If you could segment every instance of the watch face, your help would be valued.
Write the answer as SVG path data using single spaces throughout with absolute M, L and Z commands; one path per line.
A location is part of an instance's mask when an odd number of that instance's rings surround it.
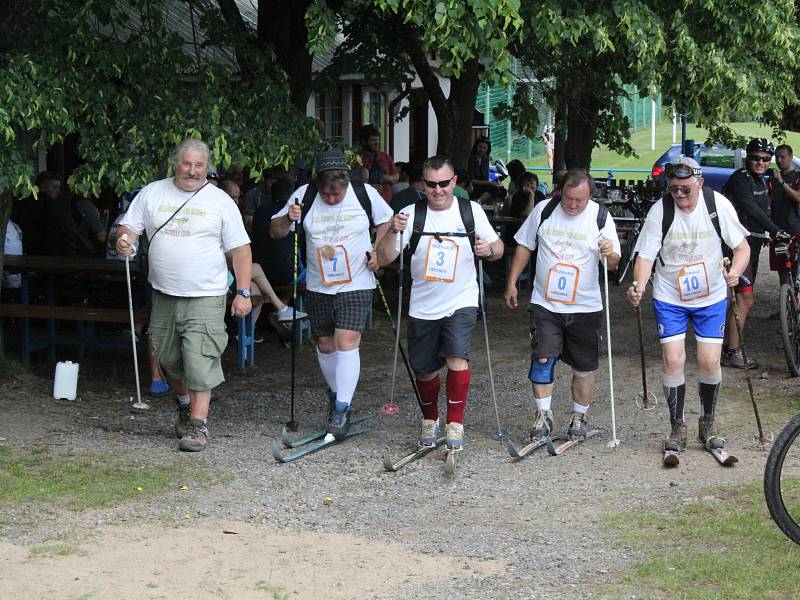
M 236 291 L 238 294 L 246 298 L 249 298 L 251 294 L 249 289 L 244 289 Z

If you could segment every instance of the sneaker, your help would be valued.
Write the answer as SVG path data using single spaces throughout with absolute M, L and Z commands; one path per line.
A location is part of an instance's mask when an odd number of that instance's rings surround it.
M 671 433 L 665 441 L 664 444 L 664 450 L 676 452 L 685 451 L 687 440 L 687 426 L 683 420 L 678 420 L 672 424 Z
M 422 431 L 418 441 L 419 447 L 435 447 L 437 441 L 440 436 L 439 420 L 423 419 L 422 422 Z
M 720 449 L 724 448 L 725 442 L 723 438 L 718 436 L 715 422 L 714 415 L 702 415 L 699 417 L 698 430 L 698 440 L 708 449 Z
M 175 425 L 175 429 L 176 437 L 179 439 L 183 438 L 186 434 L 190 426 L 191 421 L 190 410 L 190 405 L 182 406 L 176 398 L 177 418 Z
M 206 449 L 208 441 L 208 429 L 204 420 L 191 417 L 189 426 L 179 443 L 179 450 L 190 452 L 198 452 Z
M 171 392 L 171 386 L 167 383 L 161 380 L 152 380 L 149 387 L 145 393 L 149 396 L 154 398 L 158 398 L 163 397 L 167 395 Z
M 587 434 L 587 419 L 586 414 L 575 412 L 573 411 L 567 434 L 570 439 L 585 439 Z
M 754 369 L 758 367 L 758 363 L 753 359 L 748 357 L 747 365 L 745 366 L 744 356 L 741 347 L 733 350 L 728 350 L 727 365 L 725 366 L 742 369 L 746 368 L 749 369 Z
M 533 427 L 530 431 L 530 439 L 533 440 L 541 438 L 549 435 L 553 428 L 553 415 L 551 410 L 537 410 L 536 416 Z
M 350 423 L 350 411 L 343 411 L 335 410 L 327 426 L 327 432 L 333 435 L 338 440 L 344 439 L 348 434 Z
M 254 335 L 253 340 L 254 344 L 260 344 L 264 342 L 264 338 L 263 335 L 257 333 L 255 334 Z
M 464 427 L 462 423 L 452 422 L 446 424 L 446 438 L 445 442 L 447 450 L 458 451 L 463 449 L 464 435 L 463 437 Z
M 287 305 L 276 312 L 278 322 L 283 322 L 295 320 L 299 320 L 304 319 L 308 317 L 308 313 L 298 310 L 293 313 L 293 308 Z

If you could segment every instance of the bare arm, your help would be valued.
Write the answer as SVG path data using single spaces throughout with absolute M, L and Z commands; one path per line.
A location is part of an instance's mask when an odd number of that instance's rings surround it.
M 521 274 L 527 266 L 532 254 L 531 250 L 520 244 L 516 248 L 513 256 L 504 297 L 506 304 L 509 308 L 516 308 L 518 304 L 517 300 L 518 292 L 516 285 Z
M 250 244 L 245 244 L 235 248 L 230 251 L 231 260 L 236 280 L 236 290 L 250 289 L 251 283 L 252 258 Z M 250 299 L 237 294 L 232 303 L 231 310 L 231 316 L 241 317 L 246 316 L 252 308 L 252 304 Z
M 388 225 L 385 234 L 377 240 L 376 247 L 377 259 L 380 266 L 384 266 L 390 264 L 398 257 L 399 253 L 396 247 L 396 233 L 406 230 L 409 215 L 402 213 L 395 215 L 384 225 Z
M 733 260 L 728 270 L 723 270 L 724 276 L 729 287 L 733 287 L 738 285 L 740 276 L 747 267 L 750 259 L 750 247 L 745 237 L 740 244 L 733 249 Z
M 133 247 L 139 236 L 134 233 L 127 226 L 121 225 L 117 227 L 116 249 L 118 254 L 125 256 L 130 255 Z

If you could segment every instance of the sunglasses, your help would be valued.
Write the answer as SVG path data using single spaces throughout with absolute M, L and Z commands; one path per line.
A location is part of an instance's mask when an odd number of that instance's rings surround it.
M 670 193 L 676 195 L 689 195 L 693 187 L 685 186 L 678 186 L 672 185 L 667 188 Z
M 747 159 L 748 160 L 755 162 L 770 163 L 772 159 L 772 157 L 771 156 L 749 155 L 748 154 Z
M 446 180 L 436 181 L 424 180 L 426 187 L 430 189 L 434 189 L 438 186 L 440 188 L 445 189 L 449 186 L 453 179 L 453 177 Z

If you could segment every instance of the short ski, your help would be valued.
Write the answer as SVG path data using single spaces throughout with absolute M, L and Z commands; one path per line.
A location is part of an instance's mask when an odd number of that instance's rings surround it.
M 586 434 L 586 436 L 582 438 L 571 438 L 558 446 L 553 448 L 552 451 L 548 446 L 548 452 L 553 456 L 557 456 L 569 449 L 599 434 L 600 430 L 592 430 Z
M 738 458 L 734 455 L 730 454 L 723 449 L 715 449 L 707 448 L 707 451 L 714 456 L 721 465 L 726 467 L 731 466 L 738 462 Z
M 518 450 L 510 439 L 507 440 L 506 449 L 511 457 L 517 459 L 521 459 L 539 448 L 546 446 L 548 447 L 548 451 L 552 454 L 553 446 L 553 438 L 546 436 L 544 437 L 535 439 L 525 446 Z
M 439 446 L 445 441 L 445 437 L 443 436 L 436 440 L 435 446 L 429 446 L 419 447 L 414 451 L 401 458 L 397 462 L 393 462 L 389 453 L 389 449 L 385 447 L 383 454 L 383 466 L 386 471 L 394 472 L 407 465 L 426 455 Z
M 327 429 L 321 429 L 305 436 L 291 441 L 288 430 L 284 427 L 281 436 L 281 441 L 284 447 L 288 449 L 294 449 L 325 437 L 327 433 Z M 353 425 L 364 421 L 369 417 L 363 416 L 351 418 L 350 424 Z
M 663 463 L 665 466 L 672 467 L 678 466 L 680 461 L 679 456 L 679 451 L 671 450 L 664 450 L 663 459 Z
M 448 475 L 455 475 L 456 471 L 456 460 L 455 455 L 462 450 L 453 450 L 447 449 L 446 452 L 445 470 Z
M 327 434 L 322 438 L 307 444 L 286 454 L 282 454 L 275 440 L 272 444 L 272 453 L 275 460 L 280 463 L 286 463 L 291 462 L 330 446 L 338 444 L 348 440 L 353 437 L 369 432 L 374 429 L 367 429 L 355 430 L 351 431 L 344 437 L 338 440 L 331 434 Z

